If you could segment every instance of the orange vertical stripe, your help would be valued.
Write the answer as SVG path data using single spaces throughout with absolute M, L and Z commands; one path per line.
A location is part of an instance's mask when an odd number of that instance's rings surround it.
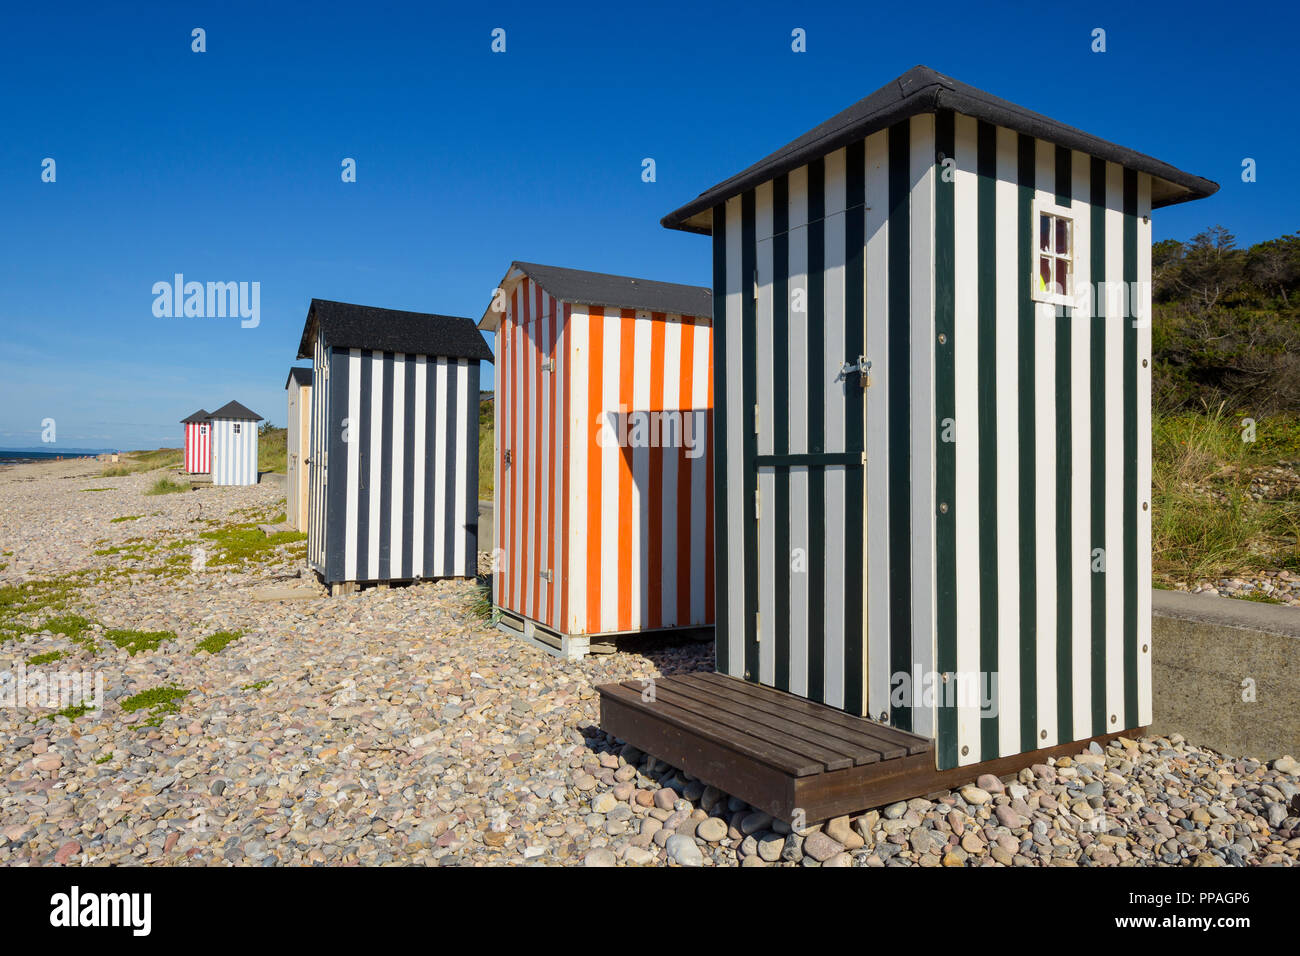
M 664 620 L 662 582 L 664 558 L 663 540 L 664 536 L 663 493 L 665 455 L 673 454 L 672 450 L 664 451 L 656 436 L 649 450 L 649 465 L 648 488 L 641 507 L 649 518 L 645 523 L 648 533 L 646 578 L 642 583 L 648 596 L 648 619 L 642 623 L 651 628 L 658 628 L 671 623 L 671 611 L 668 622 Z M 664 354 L 666 331 L 666 316 L 662 313 L 651 313 L 650 382 L 649 409 L 651 413 L 651 422 L 660 437 L 662 433 L 654 413 L 664 410 Z
M 621 632 L 631 629 L 632 576 L 632 523 L 636 518 L 632 511 L 633 488 L 635 477 L 633 473 L 631 449 L 620 448 L 617 488 L 618 502 L 618 602 L 617 627 Z M 635 334 L 635 311 L 630 309 L 621 310 L 618 396 L 620 405 L 619 416 L 625 416 L 632 410 L 634 402 Z
M 531 617 L 535 620 L 540 620 L 541 608 L 541 593 L 545 583 L 540 576 L 543 569 L 541 560 L 543 555 L 541 536 L 543 525 L 541 518 L 550 502 L 541 501 L 542 487 L 542 470 L 545 454 L 542 448 L 545 438 L 542 434 L 542 410 L 546 384 L 542 377 L 542 368 L 544 345 L 543 329 L 547 318 L 542 314 L 542 288 L 534 283 L 533 323 L 533 356 L 535 391 L 534 434 L 533 455 L 534 465 L 533 474 L 536 502 L 532 521 L 533 535 L 533 595 Z
M 583 423 L 581 440 L 588 444 L 587 507 L 587 617 L 585 633 L 597 633 L 600 629 L 601 591 L 601 531 L 602 497 L 606 491 L 601 486 L 601 457 L 603 451 L 596 439 L 602 415 L 603 397 L 603 309 L 592 307 L 589 311 L 589 349 L 587 358 L 589 381 L 588 421 Z
M 515 429 L 517 425 L 514 408 L 519 386 L 516 364 L 517 343 L 515 337 L 518 324 L 518 293 L 516 288 L 511 294 L 508 377 L 510 382 L 509 396 L 510 420 L 506 433 L 510 463 L 503 471 L 509 475 L 508 487 L 509 543 L 505 559 L 508 569 L 506 606 L 515 611 L 519 610 L 514 595 L 515 586 L 519 572 L 516 540 L 518 532 L 515 516 L 518 489 L 515 478 L 518 466 Z

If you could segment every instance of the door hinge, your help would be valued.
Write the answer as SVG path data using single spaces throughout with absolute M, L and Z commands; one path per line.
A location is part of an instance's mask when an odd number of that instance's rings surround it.
M 861 462 L 863 465 L 867 464 L 867 454 L 864 449 L 861 453 Z
M 507 467 L 511 464 L 512 457 L 511 450 L 507 449 L 503 451 L 503 462 Z
M 754 432 L 756 435 L 760 433 L 760 406 L 756 403 L 754 406 Z
M 552 582 L 552 573 L 548 568 L 547 570 L 543 570 L 539 573 L 539 577 L 544 581 L 548 583 Z
M 756 520 L 761 518 L 761 495 L 760 491 L 756 489 L 754 494 L 755 516 Z
M 547 359 L 542 362 L 541 369 L 544 372 L 554 372 L 555 364 L 553 359 Z
M 755 612 L 755 639 L 756 643 L 761 642 L 761 637 L 762 633 L 761 626 L 761 612 Z

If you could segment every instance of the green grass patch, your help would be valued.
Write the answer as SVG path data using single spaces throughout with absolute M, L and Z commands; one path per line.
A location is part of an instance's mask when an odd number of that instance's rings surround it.
M 176 482 L 164 477 L 159 479 L 143 493 L 147 495 L 159 495 L 186 492 L 190 490 L 190 485 Z
M 122 711 L 131 712 L 148 709 L 150 718 L 142 722 L 142 726 L 158 726 L 167 714 L 178 712 L 180 700 L 187 696 L 190 691 L 174 685 L 164 685 L 164 686 L 140 692 L 122 701 L 121 705 Z
M 1260 591 L 1250 591 L 1235 596 L 1241 599 L 1261 603 L 1280 605 L 1285 603 Z
M 287 473 L 287 430 L 266 423 L 259 429 L 258 444 L 258 472 Z
M 36 655 L 30 658 L 26 662 L 27 666 L 39 666 L 52 663 L 64 657 L 63 651 L 53 651 L 47 653 Z
M 256 682 L 242 686 L 240 690 L 249 691 L 259 691 L 264 689 L 272 683 L 270 680 L 260 680 Z
M 80 489 L 84 492 L 99 492 L 110 491 L 114 489 L 105 487 L 103 488 L 90 488 Z
M 45 612 L 65 610 L 76 592 L 74 585 L 65 580 L 39 580 L 26 583 L 0 586 L 0 642 L 23 635 L 38 633 L 33 620 L 23 620 Z
M 1152 541 L 1153 575 L 1157 580 L 1190 586 L 1207 579 L 1240 576 L 1267 569 L 1300 570 L 1300 485 L 1290 483 L 1275 471 L 1280 462 L 1295 462 L 1300 456 L 1300 415 L 1277 415 L 1256 420 L 1252 429 L 1242 421 L 1250 415 L 1227 414 L 1223 405 L 1197 413 L 1183 412 L 1153 418 L 1152 485 Z M 1261 498 L 1256 493 L 1262 482 L 1272 490 Z
M 137 520 L 144 515 L 126 515 L 112 519 L 111 519 L 110 523 L 119 523 Z
M 142 652 L 156 650 L 164 640 L 176 640 L 176 633 L 169 631 L 160 631 L 148 632 L 126 629 L 110 629 L 103 632 L 103 638 L 118 647 L 127 650 L 129 655 L 133 657 Z
M 277 549 L 284 545 L 305 541 L 307 536 L 305 532 L 280 532 L 269 536 L 257 528 L 258 522 L 229 525 L 219 529 L 201 533 L 200 537 L 213 542 L 215 552 L 207 561 L 207 567 L 267 561 L 274 557 Z
M 475 587 L 475 592 L 469 607 L 471 614 L 480 619 L 486 621 L 490 620 L 493 612 L 490 587 L 478 583 Z
M 113 759 L 114 755 L 113 753 L 107 753 L 95 759 L 94 763 L 101 765 Z
M 220 652 L 228 645 L 244 636 L 243 631 L 220 631 L 214 633 L 197 644 L 192 654 L 196 655 L 202 651 L 215 655 Z
M 183 453 L 181 449 L 158 449 L 151 451 L 128 452 L 122 455 L 118 463 L 107 466 L 102 473 L 105 477 L 120 477 L 165 467 L 177 467 L 183 463 Z
M 42 719 L 53 719 L 60 716 L 66 717 L 68 720 L 73 721 L 96 709 L 95 705 L 92 703 L 83 703 L 70 706 L 52 714 L 44 715 Z

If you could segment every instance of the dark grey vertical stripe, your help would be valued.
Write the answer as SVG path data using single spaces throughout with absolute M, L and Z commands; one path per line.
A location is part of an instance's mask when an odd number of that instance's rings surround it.
M 380 526 L 379 566 L 376 577 L 380 580 L 390 580 L 395 577 L 392 571 L 394 557 L 391 552 L 393 477 L 394 420 L 393 416 L 395 379 L 394 374 L 395 353 L 385 352 L 382 356 L 380 371 L 382 375 L 381 474 L 381 486 L 379 516 Z
M 329 365 L 328 386 L 328 419 L 322 435 L 323 444 L 328 451 L 327 468 L 323 490 L 327 502 L 322 518 L 321 540 L 326 566 L 326 580 L 331 583 L 345 580 L 346 567 L 345 563 L 347 500 L 347 480 L 349 457 L 355 453 L 354 444 L 342 440 L 347 413 L 349 389 L 359 384 L 349 381 L 349 350 L 331 350 L 326 351 L 326 361 Z M 314 388 L 318 388 L 320 379 L 316 377 Z
M 440 576 L 451 576 L 454 572 L 454 558 L 456 537 L 461 533 L 464 522 L 456 512 L 455 503 L 455 481 L 457 450 L 457 412 L 458 399 L 457 380 L 462 370 L 455 359 L 447 359 L 447 407 L 443 416 L 447 427 L 444 484 L 445 500 L 436 504 L 443 507 L 445 516 L 444 550 L 441 559 Z
M 468 442 L 465 450 L 466 460 L 466 505 L 464 549 L 466 558 L 465 573 L 467 577 L 475 577 L 477 573 L 478 547 L 478 532 L 479 440 L 478 417 L 479 413 L 480 365 L 476 360 L 467 360 L 469 406 L 466 410 Z M 550 589 L 554 601 L 562 584 L 562 575 L 552 568 L 552 582 Z M 553 498 L 558 496 L 559 489 L 554 487 L 550 490 Z M 557 333 L 563 322 L 557 318 L 556 327 Z M 562 457 L 562 448 L 557 447 L 557 457 Z
M 356 545 L 357 549 L 356 572 L 358 581 L 370 580 L 373 572 L 369 567 L 369 535 L 376 532 L 369 525 L 369 465 L 372 407 L 372 387 L 373 369 L 372 354 L 370 350 L 361 350 L 360 379 L 357 384 L 360 389 L 360 422 L 350 422 L 349 433 L 359 464 L 356 494 L 358 495 Z
M 826 451 L 824 416 L 825 346 L 824 243 L 824 189 L 825 171 L 824 160 L 820 158 L 808 164 L 807 191 L 808 220 L 807 237 L 807 373 L 808 411 L 807 440 L 809 454 L 820 454 Z M 809 607 L 807 671 L 807 696 L 818 703 L 824 700 L 825 668 L 825 589 L 826 585 L 825 550 L 825 469 L 813 466 L 808 469 L 808 566 Z M 742 294 L 745 280 L 742 275 Z
M 726 420 L 727 369 L 726 356 L 727 327 L 726 322 L 726 206 L 720 204 L 712 209 L 713 237 L 713 317 L 712 330 L 714 342 L 713 385 L 714 401 L 713 428 L 714 530 L 715 658 L 717 671 L 726 675 L 730 672 L 729 629 L 735 623 L 728 620 L 729 571 L 727 559 L 728 537 L 728 491 L 726 479 L 728 455 Z
M 424 577 L 430 578 L 439 576 L 440 558 L 434 551 L 433 516 L 438 505 L 436 497 L 436 448 L 445 425 L 440 422 L 441 409 L 437 401 L 437 369 L 440 359 L 429 356 L 426 376 L 426 408 L 425 495 L 423 520 L 424 524 Z

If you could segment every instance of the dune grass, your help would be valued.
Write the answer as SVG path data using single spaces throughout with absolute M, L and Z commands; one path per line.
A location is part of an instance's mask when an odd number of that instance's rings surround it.
M 267 425 L 260 428 L 258 442 L 258 471 L 287 474 L 287 429 Z
M 1244 575 L 1263 570 L 1300 570 L 1300 486 L 1275 470 L 1282 462 L 1294 472 L 1300 469 L 1300 416 L 1280 415 L 1255 421 L 1253 434 L 1241 415 L 1228 414 L 1222 405 L 1195 413 L 1156 415 L 1153 421 L 1152 484 L 1152 541 L 1153 575 L 1157 583 L 1193 585 L 1203 580 Z
M 190 484 L 176 482 L 164 477 L 159 479 L 148 489 L 144 493 L 148 495 L 158 495 L 187 492 L 191 490 Z
M 150 451 L 125 452 L 119 458 L 119 462 L 105 467 L 101 474 L 106 477 L 120 477 L 165 467 L 177 467 L 183 463 L 183 453 L 181 449 L 162 448 Z
M 478 493 L 480 499 L 491 500 L 494 494 L 494 464 L 495 460 L 494 437 L 494 402 L 492 398 L 480 402 L 479 429 L 479 447 L 478 454 L 479 488 Z

